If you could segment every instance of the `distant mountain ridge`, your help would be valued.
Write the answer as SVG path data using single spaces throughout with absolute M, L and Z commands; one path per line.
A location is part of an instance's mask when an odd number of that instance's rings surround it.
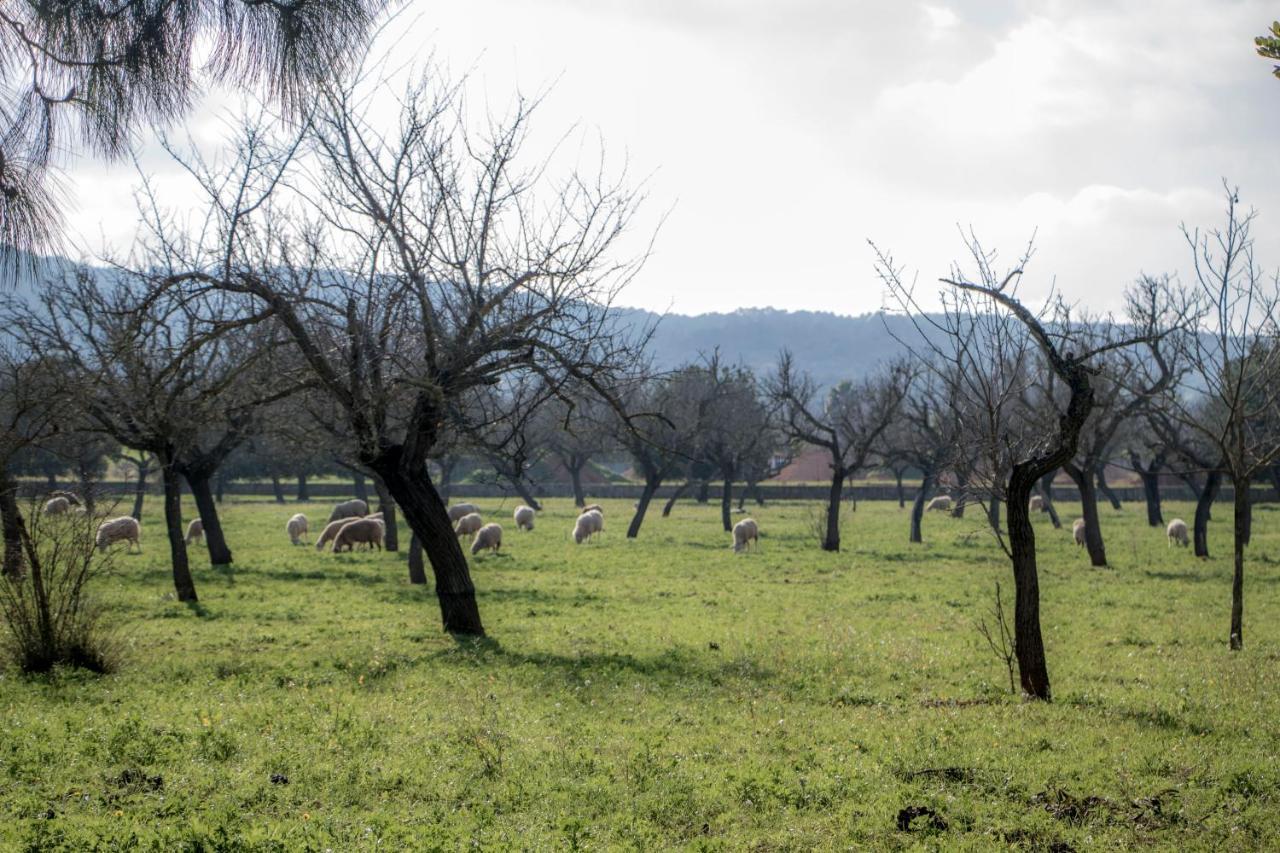
M 637 325 L 658 322 L 650 349 L 656 367 L 667 370 L 709 354 L 718 347 L 723 361 L 744 364 L 762 377 L 774 372 L 780 351 L 790 349 L 797 367 L 808 372 L 819 385 L 831 386 L 845 379 L 858 379 L 893 358 L 909 354 L 907 348 L 895 338 L 919 340 L 919 334 L 907 317 L 874 313 L 854 316 L 812 311 L 788 311 L 770 308 L 745 308 L 726 313 L 691 315 L 671 314 L 661 315 L 640 309 L 620 308 L 619 318 Z

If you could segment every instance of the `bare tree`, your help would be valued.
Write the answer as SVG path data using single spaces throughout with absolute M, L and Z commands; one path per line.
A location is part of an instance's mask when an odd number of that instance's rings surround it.
M 1127 295 L 1128 324 L 1122 327 L 1109 322 L 1077 323 L 1073 333 L 1083 345 L 1102 351 L 1093 364 L 1093 407 L 1080 436 L 1076 455 L 1062 466 L 1079 490 L 1085 527 L 1085 544 L 1093 566 L 1105 566 L 1107 562 L 1098 511 L 1096 487 L 1104 487 L 1103 469 L 1116 449 L 1116 440 L 1122 429 L 1133 423 L 1150 402 L 1174 382 L 1176 371 L 1172 353 L 1164 351 L 1164 335 L 1183 321 L 1184 308 L 1175 304 L 1168 278 L 1142 276 Z M 1125 336 L 1131 327 L 1153 330 L 1141 347 L 1112 347 L 1115 341 Z
M 1255 259 L 1252 228 L 1256 213 L 1240 209 L 1238 192 L 1228 190 L 1225 227 L 1205 232 L 1183 229 L 1193 254 L 1199 325 L 1180 337 L 1183 351 L 1196 381 L 1188 383 L 1183 394 L 1169 397 L 1168 415 L 1182 426 L 1197 433 L 1221 460 L 1221 469 L 1231 478 L 1234 492 L 1232 597 L 1229 644 L 1234 651 L 1243 647 L 1244 551 L 1250 532 L 1250 489 L 1252 481 L 1280 458 L 1280 283 L 1275 276 L 1265 277 Z
M 613 300 L 644 257 L 614 258 L 617 239 L 627 228 L 641 197 L 618 180 L 577 172 L 555 182 L 547 159 L 523 166 L 532 104 L 520 99 L 507 120 L 491 120 L 481 135 L 473 132 L 460 90 L 433 81 L 408 87 L 395 127 L 369 113 L 369 92 L 386 81 L 355 77 L 326 91 L 302 139 L 278 140 L 259 127 L 248 129 L 232 163 L 215 164 L 184 158 L 207 197 L 210 226 L 198 235 L 174 232 L 164 216 L 148 215 L 171 270 L 155 282 L 194 297 L 211 290 L 247 295 L 286 329 L 312 384 L 334 401 L 361 466 L 384 483 L 432 562 L 444 629 L 458 634 L 484 634 L 469 568 L 425 464 L 446 430 L 465 422 L 468 398 L 479 390 L 533 376 L 552 389 L 571 381 L 598 391 L 637 362 L 635 339 L 614 323 Z M 272 197 L 279 185 L 290 192 Z
M 1007 461 L 1007 475 L 987 486 L 995 497 L 1001 497 L 1007 509 L 1008 553 L 1015 577 L 1015 650 L 1022 690 L 1034 699 L 1051 700 L 1051 689 L 1040 624 L 1040 603 L 1035 537 L 1029 511 L 1029 498 L 1042 477 L 1068 462 L 1077 453 L 1079 438 L 1093 407 L 1092 363 L 1106 352 L 1142 343 L 1155 335 L 1152 329 L 1136 329 L 1133 337 L 1110 340 L 1096 347 L 1077 337 L 1069 314 L 1061 300 L 1051 301 L 1038 314 L 1025 307 L 1016 293 L 1031 252 L 1030 246 L 1011 270 L 1001 275 L 994 270 L 995 258 L 972 237 L 966 242 L 977 274 L 971 279 L 958 267 L 941 282 L 947 287 L 940 294 L 943 311 L 935 315 L 921 309 L 913 284 L 905 282 L 891 256 L 877 249 L 877 270 L 891 297 L 915 322 L 931 365 L 943 365 L 963 382 L 962 390 L 970 400 L 971 419 L 965 426 L 966 441 L 987 447 L 981 458 Z M 1033 418 L 1010 417 L 1038 384 L 1036 372 L 1022 367 L 1037 355 L 1058 386 L 1054 395 L 1062 404 L 1055 423 Z M 1003 462 L 989 470 L 1001 470 Z
M 697 437 L 695 454 L 713 468 L 722 482 L 721 501 L 722 528 L 729 533 L 732 529 L 732 487 L 734 482 L 744 479 L 749 471 L 759 468 L 772 452 L 776 437 L 773 427 L 773 415 L 754 374 L 749 368 L 722 366 L 717 352 L 707 359 L 706 372 L 710 381 L 709 396 Z
M 226 331 L 222 323 L 209 317 L 235 313 L 221 296 L 196 301 L 154 298 L 137 279 L 124 275 L 110 281 L 104 273 L 83 269 L 65 279 L 46 283 L 34 304 L 19 300 L 8 300 L 0 314 L 26 347 L 63 366 L 64 391 L 99 430 L 128 448 L 154 454 L 161 469 L 175 586 L 180 601 L 197 600 L 184 539 L 179 478 L 186 478 L 198 505 L 211 558 L 215 564 L 232 561 L 211 495 L 210 481 L 220 462 L 252 432 L 255 412 L 261 406 L 291 392 L 254 378 L 273 348 L 263 336 L 246 337 Z
M 597 395 L 571 387 L 544 408 L 544 416 L 548 422 L 548 427 L 544 432 L 548 453 L 569 476 L 576 506 L 582 507 L 586 505 L 583 475 L 592 459 L 602 453 L 610 444 L 607 427 L 613 414 Z
M 882 446 L 881 438 L 894 420 L 909 386 L 910 373 L 903 363 L 889 365 L 873 376 L 855 383 L 846 382 L 830 390 L 819 405 L 816 400 L 817 389 L 811 378 L 796 369 L 790 352 L 782 352 L 775 374 L 768 383 L 768 393 L 778 407 L 782 431 L 788 440 L 824 449 L 828 455 L 831 478 L 822 545 L 823 550 L 838 551 L 840 546 L 839 512 L 845 480 L 869 468 Z
M 921 482 L 913 501 L 910 519 L 909 542 L 922 543 L 922 522 L 927 499 L 938 483 L 940 475 L 953 460 L 957 447 L 965 440 L 962 431 L 965 420 L 961 395 L 962 383 L 945 365 L 920 371 L 910 387 L 889 438 L 889 454 L 921 472 Z

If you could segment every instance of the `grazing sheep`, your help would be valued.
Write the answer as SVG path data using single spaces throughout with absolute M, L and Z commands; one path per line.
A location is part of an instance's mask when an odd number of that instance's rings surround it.
M 592 535 L 603 531 L 604 522 L 602 513 L 591 510 L 580 515 L 577 520 L 572 533 L 575 543 L 580 544 L 584 541 L 589 540 Z
M 460 537 L 470 535 L 480 530 L 484 523 L 481 515 L 475 511 L 459 518 L 454 528 L 455 535 Z
M 455 523 L 463 517 L 470 514 L 479 513 L 479 507 L 470 503 L 460 503 L 448 507 L 448 515 L 451 523 Z
M 315 545 L 317 550 L 323 550 L 324 546 L 335 538 L 340 530 L 345 524 L 350 523 L 351 519 L 344 518 L 329 522 L 323 530 Z
M 485 525 L 477 531 L 471 546 L 471 555 L 477 555 L 481 550 L 489 549 L 496 553 L 499 551 L 502 538 L 502 527 L 496 523 L 490 523 Z
M 330 522 L 346 518 L 359 518 L 368 515 L 368 504 L 363 500 L 357 498 L 336 504 L 332 511 L 328 521 Z
M 597 504 L 591 504 L 583 507 L 580 511 L 580 515 L 590 511 L 594 511 L 598 512 L 603 516 L 603 507 Z
M 1167 525 L 1167 535 L 1168 543 L 1170 547 L 1176 542 L 1180 546 L 1189 546 L 1188 528 L 1186 522 L 1179 518 L 1175 518 Z
M 136 545 L 140 552 L 140 526 L 137 520 L 129 516 L 125 516 L 106 520 L 101 523 L 97 529 L 95 541 L 96 546 L 100 551 L 104 551 L 112 544 L 123 541 L 130 543 L 130 548 Z
M 70 501 L 65 496 L 58 496 L 50 499 L 46 502 L 43 508 L 44 514 L 51 515 L 58 515 L 67 513 L 71 507 Z
M 55 490 L 48 493 L 50 498 L 54 498 L 61 497 L 66 499 L 72 507 L 77 507 L 83 505 L 78 495 L 73 492 L 61 490 Z
M 1085 531 L 1086 524 L 1083 518 L 1077 519 L 1073 522 L 1073 534 L 1074 540 L 1078 547 L 1086 544 Z
M 534 529 L 535 511 L 530 507 L 526 505 L 519 505 L 514 511 L 513 518 L 518 530 L 519 529 L 532 531 Z
M 750 542 L 754 541 L 758 550 L 758 526 L 755 520 L 750 518 L 744 518 L 732 527 L 734 540 L 733 547 L 734 552 L 738 553 L 748 548 Z
M 187 546 L 198 540 L 203 539 L 204 533 L 203 522 L 201 518 L 197 517 L 190 522 L 187 528 L 185 539 Z
M 305 514 L 299 513 L 292 516 L 288 521 L 286 525 L 286 531 L 290 538 L 291 544 L 296 545 L 303 544 L 300 538 L 308 533 L 308 520 Z
M 333 540 L 332 553 L 338 553 L 344 550 L 353 551 L 356 544 L 367 544 L 382 551 L 385 528 L 383 522 L 375 519 L 362 518 L 350 521 L 343 525 Z
M 1045 508 L 1044 500 L 1042 496 L 1038 495 L 1032 495 L 1029 501 L 1029 511 L 1034 512 L 1043 512 Z
M 952 499 L 946 495 L 938 495 L 929 501 L 926 506 L 926 510 L 931 511 L 944 511 L 952 509 Z

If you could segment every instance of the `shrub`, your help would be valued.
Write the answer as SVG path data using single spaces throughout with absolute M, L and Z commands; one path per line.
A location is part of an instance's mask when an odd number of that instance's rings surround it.
M 101 673 L 111 671 L 117 662 L 118 643 L 102 622 L 102 609 L 87 594 L 89 586 L 110 569 L 111 555 L 95 551 L 96 517 L 89 513 L 45 515 L 32 505 L 21 531 L 24 561 L 22 572 L 0 578 L 0 611 L 6 619 L 0 651 L 10 664 L 27 673 L 46 672 L 61 664 Z

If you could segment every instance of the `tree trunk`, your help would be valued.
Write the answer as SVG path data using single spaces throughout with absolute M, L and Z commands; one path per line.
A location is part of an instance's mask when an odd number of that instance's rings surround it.
M 385 532 L 384 537 L 384 547 L 386 551 L 394 552 L 398 551 L 398 535 L 396 511 L 396 504 L 392 499 L 386 485 L 379 479 L 375 479 L 374 484 L 375 490 L 378 496 L 378 511 L 383 514 Z
M 573 492 L 574 502 L 576 507 L 581 508 L 586 505 L 584 492 L 581 479 L 582 464 L 577 464 L 568 466 Z
M 509 479 L 513 487 L 524 503 L 536 511 L 542 511 L 542 505 L 532 493 L 528 485 L 522 477 L 511 477 Z
M 17 487 L 7 475 L 0 475 L 0 525 L 3 529 L 3 574 L 11 579 L 21 577 L 25 563 L 23 550 L 22 531 L 23 520 L 17 498 Z
M 78 478 L 81 500 L 87 514 L 91 516 L 95 513 L 95 495 L 96 491 L 93 472 L 89 466 L 82 464 L 78 467 Z
M 308 483 L 308 478 L 306 474 L 299 474 L 297 478 L 297 487 L 296 502 L 310 502 L 310 497 Z
M 896 482 L 896 489 L 899 509 L 905 508 L 905 494 L 903 484 L 903 469 L 897 469 L 893 471 Z
M 271 480 L 274 497 L 276 503 L 281 504 L 285 503 L 286 499 L 282 484 L 278 475 L 272 474 Z
M 484 631 L 466 558 L 450 523 L 446 507 L 435 489 L 424 464 L 410 476 L 402 472 L 395 458 L 383 457 L 370 461 L 369 465 L 382 480 L 391 496 L 404 514 L 411 529 L 421 541 L 433 571 L 444 630 L 450 634 L 484 636 Z
M 442 501 L 447 505 L 450 499 L 453 477 L 453 473 L 457 463 L 456 457 L 442 457 L 439 461 L 441 471 L 440 484 L 437 491 Z
M 172 571 L 178 601 L 193 602 L 198 600 L 194 583 L 190 570 L 182 520 L 180 475 L 171 462 L 161 459 L 161 465 L 164 494 L 164 512 L 171 553 Z
M 722 524 L 725 532 L 732 532 L 733 525 L 731 517 L 732 505 L 732 479 L 726 478 L 723 482 L 721 504 L 721 510 Z
M 690 482 L 686 481 L 675 489 L 673 493 L 665 504 L 662 511 L 662 517 L 668 517 L 677 501 L 690 487 Z
M 1243 632 L 1242 628 L 1243 606 L 1244 552 L 1246 543 L 1249 508 L 1249 480 L 1245 477 L 1236 477 L 1234 481 L 1234 520 L 1231 624 L 1229 646 L 1231 650 L 1241 650 L 1243 646 Z
M 1038 572 L 1036 557 L 1035 536 L 1029 513 L 1030 494 L 1037 479 L 1032 472 L 1021 465 L 1015 465 L 1010 477 L 1008 490 L 1007 525 L 1015 584 L 1015 622 L 1014 631 L 1015 649 L 1022 689 L 1028 696 L 1047 701 L 1051 700 L 1051 690 L 1039 617 Z
M 138 467 L 137 478 L 135 482 L 134 497 L 134 501 L 131 516 L 136 520 L 141 521 L 144 502 L 149 471 L 149 464 L 146 462 L 139 462 Z
M 1044 501 L 1044 511 L 1049 515 L 1052 525 L 1056 529 L 1060 529 L 1062 525 L 1053 500 L 1053 482 L 1057 472 L 1051 471 L 1040 479 L 1040 488 L 1042 497 Z
M 965 510 L 967 495 L 967 477 L 961 475 L 957 475 L 957 480 L 956 499 L 950 514 L 954 518 L 963 518 Z
M 1000 531 L 1001 513 L 1001 500 L 997 495 L 993 494 L 989 499 L 987 511 L 988 518 L 988 522 L 994 532 L 999 535 Z
M 1070 464 L 1062 467 L 1076 484 L 1078 489 L 1082 506 L 1082 515 L 1085 522 L 1085 543 L 1090 559 L 1091 565 L 1095 567 L 1103 567 L 1107 565 L 1104 541 L 1101 532 L 1094 478 L 1088 470 Z
M 226 482 L 226 477 L 221 471 L 214 477 L 215 497 L 216 502 L 220 504 L 224 502 Z
M 909 543 L 922 543 L 922 520 L 929 490 L 932 486 L 932 475 L 926 471 L 922 477 L 921 484 L 915 495 L 911 512 Z
M 1274 492 L 1273 501 L 1280 501 L 1280 465 L 1271 465 L 1268 470 Z
M 416 585 L 425 585 L 427 581 L 423 558 L 423 550 L 421 541 L 416 534 L 411 534 L 408 556 L 409 583 Z
M 203 525 L 205 542 L 213 565 L 230 565 L 233 561 L 232 554 L 226 542 L 211 489 L 211 477 L 207 474 L 188 471 L 183 472 L 193 495 Z
M 1253 515 L 1252 508 L 1253 503 L 1252 498 L 1251 483 L 1247 481 L 1243 488 L 1245 498 L 1244 502 L 1243 535 L 1243 543 L 1246 547 L 1250 544 L 1251 536 Z M 1242 488 L 1237 484 L 1233 490 L 1238 491 Z
M 46 480 L 48 488 L 51 491 L 57 490 L 58 484 L 55 473 L 51 472 L 46 472 Z
M 844 481 L 844 472 L 836 467 L 833 472 L 826 512 L 826 521 L 822 550 L 834 552 L 838 552 L 840 547 L 839 514 Z
M 366 478 L 363 473 L 357 472 L 352 472 L 354 496 L 367 504 L 371 501 Z
M 1159 489 L 1159 474 L 1149 471 L 1138 471 L 1142 483 L 1147 511 L 1148 525 L 1154 527 L 1164 527 L 1164 521 L 1162 516 L 1161 499 Z
M 1215 470 L 1207 473 L 1205 483 L 1198 496 L 1193 526 L 1193 543 L 1195 556 L 1202 558 L 1209 558 L 1209 553 L 1207 542 L 1207 524 L 1210 519 L 1211 506 L 1216 497 L 1220 487 L 1222 474 Z
M 706 504 L 709 500 L 709 480 L 704 479 L 699 481 L 696 496 L 696 502 L 700 504 Z
M 1118 510 L 1122 509 L 1122 503 L 1108 485 L 1105 478 L 1105 462 L 1096 467 L 1096 478 L 1098 490 L 1106 497 L 1113 509 Z
M 661 483 L 661 478 L 646 478 L 646 482 L 626 535 L 629 540 L 637 537 L 645 516 L 648 506 Z

